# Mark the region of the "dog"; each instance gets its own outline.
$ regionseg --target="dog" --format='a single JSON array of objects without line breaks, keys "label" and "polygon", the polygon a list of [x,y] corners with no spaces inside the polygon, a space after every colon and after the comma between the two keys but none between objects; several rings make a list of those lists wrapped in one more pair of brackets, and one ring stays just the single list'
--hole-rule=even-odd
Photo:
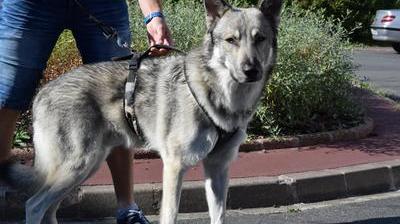
[{"label": "dog", "polygon": [[160,217],[160,224],[169,224],[176,223],[183,175],[187,169],[201,161],[204,166],[206,195],[212,224],[224,223],[229,176],[228,171],[230,163],[237,155],[240,144],[245,140],[247,127],[261,98],[265,84],[269,79],[277,56],[277,32],[280,18],[281,0],[263,0],[258,8],[234,8],[222,0],[204,0],[207,30],[202,45],[185,55],[173,55],[157,58],[147,58],[142,61],[137,73],[136,88],[134,93],[136,122],[141,131],[141,136],[136,135],[125,116],[124,105],[125,85],[129,71],[127,62],[106,62],[80,66],[43,87],[36,96],[33,103],[33,121],[35,153],[34,167],[12,164],[2,168],[2,174],[11,184],[18,185],[21,179],[35,191],[33,195],[26,203],[26,223],[33,224],[42,223],[57,223],[56,212],[60,203],[67,194],[82,183],[94,173],[115,147],[122,146],[130,150],[141,145],[158,152],[163,162],[163,190]]}]

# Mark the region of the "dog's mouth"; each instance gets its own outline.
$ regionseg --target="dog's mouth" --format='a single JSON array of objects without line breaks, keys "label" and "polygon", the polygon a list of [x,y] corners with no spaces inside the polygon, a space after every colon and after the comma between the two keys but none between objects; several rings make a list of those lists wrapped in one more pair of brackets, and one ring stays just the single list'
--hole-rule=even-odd
[{"label": "dog's mouth", "polygon": [[244,71],[239,75],[236,77],[233,75],[231,75],[233,80],[239,83],[251,83],[260,81],[262,78],[261,72],[260,72],[256,69],[253,70],[244,72]]},{"label": "dog's mouth", "polygon": [[255,74],[250,76],[244,75],[245,74],[238,76],[240,77],[235,77],[231,72],[231,76],[234,81],[238,83],[252,83],[260,81],[262,78],[263,77],[259,74]]}]

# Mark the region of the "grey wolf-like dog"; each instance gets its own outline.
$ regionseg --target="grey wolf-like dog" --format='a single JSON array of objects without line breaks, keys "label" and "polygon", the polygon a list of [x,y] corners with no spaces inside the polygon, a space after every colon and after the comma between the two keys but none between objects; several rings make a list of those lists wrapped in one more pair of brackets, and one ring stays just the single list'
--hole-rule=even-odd
[{"label": "grey wolf-like dog", "polygon": [[35,98],[33,105],[33,119],[35,154],[34,166],[30,167],[14,164],[2,168],[2,176],[16,185],[22,180],[35,190],[34,194],[26,203],[26,223],[32,224],[45,223],[57,223],[56,212],[61,201],[73,189],[78,186],[94,173],[115,147],[120,146],[131,149],[143,144],[148,148],[159,152],[163,162],[163,191],[160,218],[160,224],[176,223],[183,175],[188,168],[202,160],[204,166],[206,195],[212,224],[224,223],[229,176],[228,171],[230,163],[236,156],[240,145],[245,139],[245,131],[259,101],[276,59],[276,40],[281,4],[281,0],[264,0],[258,8],[235,8],[220,0],[205,0],[207,32],[202,45],[185,55],[176,55],[159,58],[148,58],[143,61],[138,72],[134,108],[138,125],[142,131],[143,142],[130,127],[124,114],[124,91],[128,73],[127,62],[107,62],[81,66],[44,86]]}]

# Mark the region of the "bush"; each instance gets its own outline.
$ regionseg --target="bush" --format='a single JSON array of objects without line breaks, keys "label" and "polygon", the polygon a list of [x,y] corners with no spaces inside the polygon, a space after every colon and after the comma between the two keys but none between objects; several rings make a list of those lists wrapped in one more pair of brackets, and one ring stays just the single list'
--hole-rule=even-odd
[{"label": "bush", "polygon": [[346,32],[340,25],[335,23],[330,19],[324,19],[321,13],[302,10],[296,7],[284,9],[282,16],[278,44],[279,48],[278,63],[271,81],[265,90],[266,94],[251,126],[251,133],[263,135],[281,135],[322,131],[348,127],[353,126],[361,121],[361,110],[350,100],[351,95],[353,67],[350,55],[351,46],[346,39]]},{"label": "bush", "polygon": [[400,0],[373,0],[365,1],[343,0],[289,0],[287,1],[300,6],[304,9],[310,9],[315,10],[324,9],[323,14],[327,17],[332,17],[341,20],[343,27],[349,32],[351,30],[350,37],[353,41],[366,42],[371,42],[371,35],[369,29],[375,15],[376,10],[383,9],[400,8]]}]

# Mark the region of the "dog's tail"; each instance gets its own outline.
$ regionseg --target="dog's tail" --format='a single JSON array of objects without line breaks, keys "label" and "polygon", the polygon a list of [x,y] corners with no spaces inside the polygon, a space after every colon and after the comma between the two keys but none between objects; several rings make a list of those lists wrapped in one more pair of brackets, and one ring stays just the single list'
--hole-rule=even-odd
[{"label": "dog's tail", "polygon": [[0,179],[13,188],[26,194],[31,195],[39,189],[42,185],[43,179],[39,173],[33,167],[21,164],[17,162],[8,162],[0,164]]}]

